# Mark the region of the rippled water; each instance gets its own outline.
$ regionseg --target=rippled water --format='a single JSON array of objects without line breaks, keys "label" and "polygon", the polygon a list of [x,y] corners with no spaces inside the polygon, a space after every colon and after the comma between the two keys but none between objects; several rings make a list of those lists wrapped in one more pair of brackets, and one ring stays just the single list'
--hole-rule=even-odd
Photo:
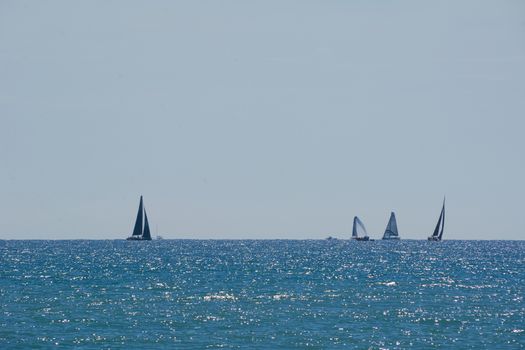
[{"label": "rippled water", "polygon": [[525,347],[525,242],[509,241],[447,241],[439,243],[422,241],[375,242],[323,241],[212,241],[164,240],[147,242],[107,241],[0,241],[0,342],[2,348],[53,347],[57,345],[93,348],[137,348],[158,347],[188,349],[221,348],[354,348],[358,349],[499,348],[517,349]]}]

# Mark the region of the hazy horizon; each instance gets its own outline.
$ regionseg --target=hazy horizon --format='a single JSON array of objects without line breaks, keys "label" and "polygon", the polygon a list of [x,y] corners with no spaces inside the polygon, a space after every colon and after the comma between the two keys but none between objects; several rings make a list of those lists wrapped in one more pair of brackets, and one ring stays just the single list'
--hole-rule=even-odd
[{"label": "hazy horizon", "polygon": [[144,196],[153,235],[160,234],[165,238],[262,239],[266,238],[311,239],[350,237],[354,215],[360,216],[372,238],[381,238],[391,211],[395,211],[401,239],[425,239],[435,228],[444,195],[447,207],[444,239],[524,239],[525,151],[525,3],[518,1],[404,1],[397,3],[373,1],[156,1],[51,1],[45,2],[0,0],[0,198],[0,239],[114,239],[131,235],[140,194]]}]

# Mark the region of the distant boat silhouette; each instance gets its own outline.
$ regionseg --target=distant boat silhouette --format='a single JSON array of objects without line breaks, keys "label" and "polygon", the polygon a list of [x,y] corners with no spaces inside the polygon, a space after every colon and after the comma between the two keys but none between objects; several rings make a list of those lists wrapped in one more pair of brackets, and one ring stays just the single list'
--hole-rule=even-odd
[{"label": "distant boat silhouette", "polygon": [[353,224],[352,235],[351,239],[353,240],[362,241],[369,241],[370,239],[368,235],[365,227],[361,220],[356,216],[354,218]]},{"label": "distant boat silhouette", "polygon": [[437,224],[433,233],[428,239],[430,241],[441,241],[444,229],[445,217],[445,200],[444,198],[442,208]]},{"label": "distant boat silhouette", "polygon": [[394,212],[391,212],[391,215],[382,239],[385,240],[398,240],[400,239],[397,227],[396,217]]},{"label": "distant boat silhouette", "polygon": [[[143,198],[141,195],[140,200],[139,207],[132,236],[128,237],[127,240],[152,240],[147,217],[145,209],[143,203]],[[144,228],[143,225],[143,216],[144,218]]]}]

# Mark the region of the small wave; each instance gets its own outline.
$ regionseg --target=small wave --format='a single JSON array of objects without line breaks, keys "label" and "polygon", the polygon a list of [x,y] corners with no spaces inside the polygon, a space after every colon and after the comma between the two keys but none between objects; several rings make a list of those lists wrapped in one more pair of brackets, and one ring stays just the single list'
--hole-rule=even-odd
[{"label": "small wave", "polygon": [[495,286],[489,285],[469,285],[460,284],[456,285],[460,288],[469,289],[481,289],[492,288]]},{"label": "small wave", "polygon": [[272,299],[276,300],[280,300],[289,298],[291,296],[287,294],[276,294],[272,296]]},{"label": "small wave", "polygon": [[379,282],[378,284],[386,286],[397,286],[397,283],[394,281],[390,281],[388,282]]},{"label": "small wave", "polygon": [[232,294],[224,293],[219,293],[217,294],[213,294],[204,296],[203,299],[206,301],[219,300],[224,301],[228,300],[235,301],[239,299]]},{"label": "small wave", "polygon": [[424,288],[443,287],[451,287],[451,285],[450,284],[442,283],[432,283],[430,284],[422,284],[421,287]]}]

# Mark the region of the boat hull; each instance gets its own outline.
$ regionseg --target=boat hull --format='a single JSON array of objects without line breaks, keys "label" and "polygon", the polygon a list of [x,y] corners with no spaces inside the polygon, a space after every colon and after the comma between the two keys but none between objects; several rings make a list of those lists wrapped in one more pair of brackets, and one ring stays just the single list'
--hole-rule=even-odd
[{"label": "boat hull", "polygon": [[401,239],[398,237],[385,237],[387,238],[382,238],[382,240],[393,240],[397,241]]},{"label": "boat hull", "polygon": [[429,236],[431,237],[428,237],[428,241],[440,241],[442,240],[438,238],[440,237]]},{"label": "boat hull", "polygon": [[363,236],[365,237],[353,237],[352,240],[359,241],[370,241],[370,238],[367,236]]},{"label": "boat hull", "polygon": [[132,236],[130,237],[129,237],[125,240],[134,241],[144,241],[148,240],[148,241],[152,239],[150,239],[144,238],[140,236]]}]

